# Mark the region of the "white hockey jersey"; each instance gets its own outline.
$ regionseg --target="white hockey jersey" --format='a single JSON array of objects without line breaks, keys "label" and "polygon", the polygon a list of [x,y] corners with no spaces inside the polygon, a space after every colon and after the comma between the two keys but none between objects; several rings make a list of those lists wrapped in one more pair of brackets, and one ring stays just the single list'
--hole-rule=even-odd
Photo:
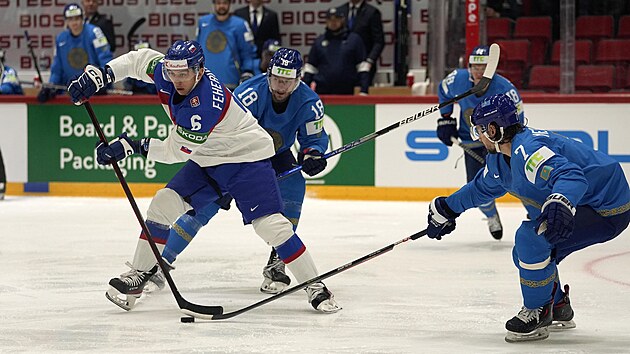
[{"label": "white hockey jersey", "polygon": [[272,139],[252,115],[224,85],[220,83],[214,74],[206,69],[201,79],[189,94],[185,97],[178,95],[174,86],[164,75],[162,69],[164,55],[152,49],[141,49],[123,55],[107,63],[114,73],[116,82],[128,77],[156,84],[158,95],[173,123],[168,137],[164,140],[152,138],[149,145],[148,158],[163,163],[172,163],[183,162],[189,159],[204,167],[228,163],[251,162],[271,157],[275,153]]}]

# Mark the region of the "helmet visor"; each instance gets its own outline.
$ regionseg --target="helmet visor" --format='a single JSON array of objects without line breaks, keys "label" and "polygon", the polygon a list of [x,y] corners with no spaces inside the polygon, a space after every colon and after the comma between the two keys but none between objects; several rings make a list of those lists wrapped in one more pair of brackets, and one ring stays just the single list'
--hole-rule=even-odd
[{"label": "helmet visor", "polygon": [[192,67],[194,68],[189,68],[186,60],[166,60],[165,58],[162,68],[163,76],[166,80],[171,82],[176,81],[183,81],[190,80],[198,74],[199,70],[198,66]]}]

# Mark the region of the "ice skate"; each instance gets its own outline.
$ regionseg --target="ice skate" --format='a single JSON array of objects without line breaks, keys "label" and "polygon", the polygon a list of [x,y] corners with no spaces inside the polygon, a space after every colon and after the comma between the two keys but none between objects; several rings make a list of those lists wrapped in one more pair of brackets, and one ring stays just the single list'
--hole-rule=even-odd
[{"label": "ice skate", "polygon": [[311,285],[306,288],[309,303],[318,311],[325,313],[334,313],[342,309],[337,303],[334,299],[333,295],[326,287],[322,282],[318,282]]},{"label": "ice skate", "polygon": [[129,312],[135,305],[136,300],[141,297],[144,288],[150,277],[156,273],[158,268],[157,264],[151,269],[147,271],[139,271],[133,268],[131,264],[128,262],[126,263],[132,270],[122,274],[119,278],[112,278],[109,282],[110,287],[105,294],[108,299],[118,306]]},{"label": "ice skate", "polygon": [[276,294],[281,292],[290,284],[291,280],[285,272],[285,265],[278,256],[275,250],[272,250],[267,265],[263,269],[263,275],[264,279],[260,289],[261,292],[269,294]]},{"label": "ice skate", "polygon": [[561,301],[553,305],[553,321],[549,328],[550,330],[555,331],[560,331],[577,327],[574,321],[573,322],[574,312],[571,306],[569,298],[569,286],[565,283],[564,290],[564,295]]},{"label": "ice skate", "polygon": [[[166,284],[166,280],[165,276],[160,267],[158,267],[157,272],[149,278],[149,280],[145,287],[144,286],[143,292],[148,294],[154,292],[162,290]],[[168,268],[169,272],[175,269],[175,267],[165,259],[163,257],[162,259],[166,267]]]},{"label": "ice skate", "polygon": [[491,234],[494,239],[498,240],[502,239],[503,233],[503,229],[501,221],[498,213],[497,213],[493,216],[488,218],[487,221],[488,227]]},{"label": "ice skate", "polygon": [[542,307],[534,309],[529,309],[523,306],[518,315],[507,321],[505,326],[508,331],[504,340],[511,343],[526,341],[533,341],[546,339],[549,335],[549,331],[548,327],[552,322],[552,301]]}]

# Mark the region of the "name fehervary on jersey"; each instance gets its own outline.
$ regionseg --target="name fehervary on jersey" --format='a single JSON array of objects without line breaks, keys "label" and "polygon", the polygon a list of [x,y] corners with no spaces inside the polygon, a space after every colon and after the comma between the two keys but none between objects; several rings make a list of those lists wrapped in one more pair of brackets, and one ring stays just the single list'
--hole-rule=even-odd
[{"label": "name fehervary on jersey", "polygon": [[213,94],[212,95],[212,100],[213,98],[212,104],[213,108],[220,109],[218,110],[223,110],[223,106],[225,99],[223,88],[221,84],[214,74],[210,73],[207,73],[207,77],[209,78]]}]

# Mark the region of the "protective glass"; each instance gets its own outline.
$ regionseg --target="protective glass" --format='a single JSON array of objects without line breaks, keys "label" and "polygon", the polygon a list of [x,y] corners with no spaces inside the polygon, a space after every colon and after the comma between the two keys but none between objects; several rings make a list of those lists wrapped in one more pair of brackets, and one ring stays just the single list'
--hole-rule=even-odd
[{"label": "protective glass", "polygon": [[172,82],[176,81],[179,82],[191,80],[196,76],[199,70],[194,68],[180,69],[175,70],[167,69],[163,65],[163,77],[169,81]]},{"label": "protective glass", "polygon": [[270,88],[274,91],[286,92],[287,91],[292,91],[296,85],[299,79],[295,79],[280,77],[275,75],[271,75],[269,79]]}]

